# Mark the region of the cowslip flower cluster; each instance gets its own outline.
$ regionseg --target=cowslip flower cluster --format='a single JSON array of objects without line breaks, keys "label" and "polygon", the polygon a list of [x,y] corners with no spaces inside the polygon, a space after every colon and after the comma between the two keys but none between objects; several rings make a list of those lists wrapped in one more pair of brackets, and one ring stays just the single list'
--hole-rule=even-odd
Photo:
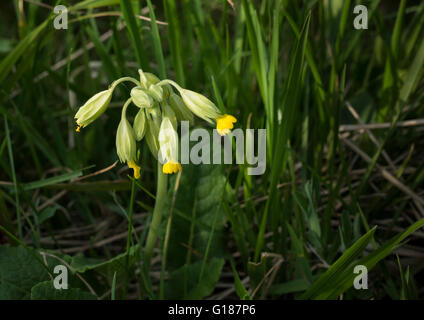
[{"label": "cowslip flower cluster", "polygon": [[[131,89],[130,96],[122,108],[121,118],[116,135],[116,147],[118,156],[121,162],[132,168],[136,179],[140,178],[140,167],[137,163],[137,142],[145,138],[148,146],[153,156],[164,164],[162,167],[163,173],[168,174],[176,173],[182,169],[181,165],[178,160],[178,146],[177,121],[188,121],[192,123],[194,119],[193,114],[211,123],[216,122],[217,132],[222,136],[228,134],[237,120],[234,116],[222,113],[213,102],[201,94],[183,88],[170,79],[161,80],[153,74],[138,70],[140,76],[139,80],[129,77],[124,77],[113,82],[109,89],[99,92],[89,99],[78,111],[75,116],[77,127],[75,131],[79,132],[83,128],[89,125],[105,112],[111,100],[113,92],[118,84],[125,81],[129,81],[137,85]],[[131,125],[126,116],[127,107],[132,104],[139,108],[132,125]]]}]

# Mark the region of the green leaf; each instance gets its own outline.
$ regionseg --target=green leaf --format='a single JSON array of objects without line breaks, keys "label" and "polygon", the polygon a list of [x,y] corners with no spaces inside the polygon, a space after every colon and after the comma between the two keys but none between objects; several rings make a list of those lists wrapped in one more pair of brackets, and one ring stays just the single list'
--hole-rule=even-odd
[{"label": "green leaf", "polygon": [[[170,273],[169,279],[166,283],[165,290],[167,299],[177,299],[181,298],[190,299],[201,299],[211,294],[214,289],[216,284],[220,277],[225,260],[220,258],[212,258],[206,266],[204,274],[201,282],[198,282],[200,272],[202,265],[202,261],[198,261],[190,265],[186,265]],[[184,278],[186,274],[188,276],[187,293],[185,297],[182,296],[184,284]]]},{"label": "green leaf", "polygon": [[38,219],[38,223],[41,224],[48,219],[54,216],[59,207],[60,206],[56,205],[54,206],[45,208],[40,214]]},{"label": "green leaf", "polygon": [[[293,258],[295,258],[295,262],[296,264],[309,281],[312,281],[312,274],[310,266],[306,257],[303,240],[299,239],[295,232],[290,224],[287,224],[287,229],[289,233],[291,241],[292,241],[292,250]],[[297,266],[296,269],[298,269]]]},{"label": "green leaf", "polygon": [[146,0],[149,8],[149,13],[151,21],[151,29],[155,55],[158,63],[159,75],[162,78],[166,78],[166,71],[163,53],[158,28],[154,11],[150,0]]},{"label": "green leaf", "polygon": [[47,19],[32,31],[22,40],[19,43],[0,63],[0,83],[2,83],[7,77],[9,73],[15,64],[18,60],[26,51],[29,47],[36,39],[41,32],[47,27],[51,19]]},{"label": "green leaf", "polygon": [[0,300],[11,299],[30,299],[31,288],[38,283],[49,279],[47,270],[35,258],[28,250],[32,250],[31,248],[0,246]]},{"label": "green leaf", "polygon": [[286,119],[278,125],[275,141],[272,141],[273,146],[278,146],[272,156],[271,169],[270,191],[260,223],[260,227],[256,242],[254,258],[257,262],[264,245],[265,234],[270,206],[277,194],[277,186],[281,173],[284,169],[287,158],[287,154],[285,146],[290,135],[298,113],[300,94],[302,87],[302,76],[304,72],[304,64],[305,52],[309,30],[311,12],[309,12],[307,17],[304,22],[300,37],[297,41],[295,49],[291,57],[289,74],[284,86],[284,95],[281,103],[282,119]]},{"label": "green leaf", "polygon": [[333,287],[331,291],[321,295],[320,298],[325,299],[334,299],[342,293],[349,289],[353,284],[354,279],[356,275],[353,272],[353,270],[356,265],[364,265],[368,270],[368,272],[380,261],[382,260],[399,247],[400,242],[417,230],[424,226],[424,219],[421,219],[409,227],[403,232],[393,238],[381,247],[365,257],[353,263],[340,274],[338,283]]},{"label": "green leaf", "polygon": [[264,280],[267,274],[272,267],[272,261],[275,256],[267,253],[262,253],[260,262],[257,263],[249,261],[247,267],[247,271],[250,281],[250,287],[252,291],[252,296],[258,299],[263,299],[262,294],[266,286]]},{"label": "green leaf", "polygon": [[46,281],[36,284],[31,290],[31,300],[96,300],[96,297],[92,294],[90,292],[84,291],[79,288],[58,289],[54,288],[53,281]]},{"label": "green leaf", "polygon": [[4,38],[0,38],[0,52],[1,54],[9,52],[13,48],[11,39]]},{"label": "green leaf", "polygon": [[80,254],[73,257],[71,262],[71,266],[76,272],[83,273],[89,270],[93,270],[103,275],[108,281],[112,282],[115,272],[118,278],[124,278],[119,276],[126,274],[128,268],[133,266],[137,260],[139,255],[137,254],[140,249],[140,245],[136,245],[131,247],[129,252],[128,259],[128,266],[126,263],[127,254],[123,253],[107,261],[101,262],[99,259],[87,258]]},{"label": "green leaf", "polygon": [[111,300],[115,300],[116,282],[116,272],[115,270],[113,277],[111,289]]},{"label": "green leaf", "polygon": [[337,286],[339,279],[340,274],[360,255],[371,240],[377,227],[374,227],[357,241],[347,250],[343,254],[318,280],[314,282],[312,286],[303,294],[301,298],[304,299],[316,298],[319,295]]},{"label": "green leaf", "polygon": [[77,10],[84,9],[90,9],[107,6],[111,6],[119,4],[119,0],[84,0],[86,1],[81,1],[71,8],[72,9],[79,9]]},{"label": "green leaf", "polygon": [[[307,289],[310,285],[310,283],[305,279],[294,279],[296,280],[289,281],[285,283],[272,285],[270,289],[270,293],[276,295],[281,295],[291,293],[301,292]],[[314,281],[317,277],[318,276],[313,276]]]},{"label": "green leaf", "polygon": [[408,70],[406,77],[405,82],[401,89],[399,97],[402,102],[407,102],[411,93],[412,93],[414,86],[419,78],[420,73],[422,69],[424,62],[424,38],[421,43],[417,53],[411,65]]},{"label": "green leaf", "polygon": [[130,0],[120,0],[120,4],[123,15],[126,22],[128,31],[130,35],[131,41],[136,54],[136,58],[139,66],[143,65],[142,64],[143,58],[143,50],[141,37],[141,33],[138,29],[133,10]]},{"label": "green leaf", "polygon": [[245,300],[249,300],[251,299],[249,294],[248,292],[241,281],[237,271],[234,265],[234,264],[233,260],[230,260],[233,273],[234,277],[234,284],[235,290],[240,299]]},{"label": "green leaf", "polygon": [[[208,257],[223,257],[225,244],[224,237],[224,215],[222,210],[217,211],[220,202],[224,191],[225,177],[222,173],[222,166],[218,165],[214,165],[196,166],[191,164],[183,166],[179,188],[176,200],[168,250],[168,267],[172,269],[178,268],[186,263],[187,254],[191,254],[193,259],[198,257],[194,252],[205,254],[212,228],[216,213],[217,215],[217,221]],[[192,206],[196,201],[196,216],[194,220],[191,218]],[[186,249],[189,244],[192,224],[194,224],[192,243],[190,249]],[[174,176],[170,183],[171,187],[175,182]],[[171,204],[172,194],[167,204]],[[166,216],[163,221],[166,221]]]},{"label": "green leaf", "polygon": [[184,65],[183,61],[184,55],[182,40],[183,33],[180,27],[177,4],[174,0],[164,0],[164,8],[166,21],[168,22],[167,28],[168,34],[168,40],[170,47],[171,55],[173,64],[176,74],[176,80],[181,86],[185,87],[185,74]]},{"label": "green leaf", "polygon": [[406,5],[406,0],[401,0],[399,6],[398,12],[394,28],[391,40],[391,48],[393,56],[394,56],[396,60],[398,57],[399,52],[400,48],[400,41],[402,33],[403,22],[405,13]]},{"label": "green leaf", "polygon": [[23,190],[27,191],[56,184],[64,181],[68,181],[74,178],[78,177],[82,175],[82,170],[79,170],[68,173],[62,175],[56,176],[49,178],[24,184],[23,186]]}]

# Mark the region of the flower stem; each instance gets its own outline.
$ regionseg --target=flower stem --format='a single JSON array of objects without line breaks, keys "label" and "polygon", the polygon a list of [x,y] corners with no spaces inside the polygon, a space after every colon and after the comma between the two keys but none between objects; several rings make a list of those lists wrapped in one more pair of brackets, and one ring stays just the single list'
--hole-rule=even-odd
[{"label": "flower stem", "polygon": [[177,193],[181,176],[181,170],[178,174],[174,189],[174,191],[171,205],[170,210],[170,212],[166,229],[165,237],[164,241],[162,259],[161,273],[160,282],[159,295],[159,299],[162,300],[164,299],[164,283],[167,257],[168,247],[170,236],[171,227],[173,214],[176,198]]},{"label": "flower stem", "polygon": [[131,195],[129,211],[128,218],[128,232],[126,249],[127,259],[127,261],[129,256],[131,245],[131,238],[133,222],[133,211],[135,195],[136,188],[135,187],[135,180],[133,179],[131,179]]},{"label": "flower stem", "polygon": [[124,105],[121,112],[121,117],[126,119],[126,112],[127,108],[132,101],[132,98],[131,98],[127,99],[127,100]]},{"label": "flower stem", "polygon": [[129,81],[132,82],[138,86],[140,86],[140,82],[134,78],[130,77],[122,77],[122,78],[115,80],[111,85],[111,87],[115,87],[120,83],[125,81]]},{"label": "flower stem", "polygon": [[145,251],[145,261],[148,267],[150,265],[151,259],[159,228],[166,201],[167,193],[167,177],[162,171],[162,164],[158,161],[157,185],[156,200],[152,220],[149,231],[147,237]]},{"label": "flower stem", "polygon": [[[126,248],[125,269],[127,272],[127,277],[129,273],[129,260],[131,245],[133,221],[133,213],[135,194],[136,193],[135,180],[131,179],[132,183],[131,184],[131,196],[129,209],[128,218],[128,232]],[[126,296],[127,290],[126,290],[128,282],[128,276],[127,279],[124,284],[123,293],[124,297]]]},{"label": "flower stem", "polygon": [[171,84],[173,86],[179,91],[183,90],[181,89],[184,89],[175,82],[171,80],[167,79],[166,79],[164,80],[163,80],[157,83],[156,85],[159,86],[167,84]]}]

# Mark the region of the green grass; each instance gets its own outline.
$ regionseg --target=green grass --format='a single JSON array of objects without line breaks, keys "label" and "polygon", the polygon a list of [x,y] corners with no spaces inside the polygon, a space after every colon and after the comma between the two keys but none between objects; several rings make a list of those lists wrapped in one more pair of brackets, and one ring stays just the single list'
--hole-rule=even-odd
[{"label": "green grass", "polygon": [[[39,297],[32,288],[44,282],[58,260],[50,258],[46,269],[40,252],[47,251],[77,270],[69,278],[76,297],[91,296],[91,286],[100,299],[224,299],[422,299],[424,190],[423,133],[422,122],[406,126],[401,121],[424,118],[424,4],[420,1],[265,0],[215,1],[186,0],[180,1],[109,0],[61,1],[70,10],[68,30],[54,30],[52,8],[25,1],[13,0],[0,3],[0,156],[0,254],[11,256],[10,263],[25,258],[28,273],[43,267],[39,277],[25,283],[25,292],[15,298]],[[92,95],[107,88],[112,81],[123,76],[138,77],[138,69],[177,81],[183,87],[204,94],[222,110],[237,117],[236,128],[267,129],[266,173],[259,176],[248,176],[246,165],[183,165],[181,177],[171,176],[165,189],[157,185],[157,163],[144,140],[140,144],[141,180],[129,179],[130,170],[116,161],[115,136],[121,109],[133,85],[120,84],[105,115],[77,134],[73,118],[78,108]],[[150,267],[145,262],[145,245],[159,188],[161,217],[157,240],[148,240],[154,247]],[[368,30],[354,30],[354,6],[360,3],[368,6]],[[368,267],[368,290],[353,289],[354,267],[360,263]],[[15,297],[12,289],[0,284],[0,299]],[[385,124],[383,129],[368,129],[365,124]],[[195,126],[211,128],[205,121],[196,120]],[[128,117],[132,121],[136,114],[129,108]],[[16,269],[0,263],[0,268]]]}]

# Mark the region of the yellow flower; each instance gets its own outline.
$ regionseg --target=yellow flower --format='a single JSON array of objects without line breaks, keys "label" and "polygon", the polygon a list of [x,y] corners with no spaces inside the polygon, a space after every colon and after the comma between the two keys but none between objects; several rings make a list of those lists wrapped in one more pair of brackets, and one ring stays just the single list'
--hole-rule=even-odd
[{"label": "yellow flower", "polygon": [[195,115],[211,123],[215,120],[217,124],[217,130],[220,135],[223,136],[229,133],[234,126],[233,124],[238,120],[233,116],[221,113],[221,112],[213,102],[206,97],[198,93],[181,87],[172,80],[166,79],[157,84],[159,85],[164,84],[170,84],[175,87],[181,96],[181,99],[175,99],[176,95],[171,95],[170,99],[171,105],[174,109],[178,117],[181,117],[181,110],[184,109],[184,105]]},{"label": "yellow flower", "polygon": [[212,119],[217,118],[220,114],[219,110],[214,103],[204,96],[196,92],[189,90],[180,88],[180,89],[176,88],[178,89],[184,103],[188,108],[192,112],[197,116],[211,123],[212,123]]},{"label": "yellow flower", "polygon": [[182,170],[182,167],[180,163],[170,160],[172,161],[167,161],[163,166],[163,173],[168,174],[172,174]]},{"label": "yellow flower", "polygon": [[163,173],[169,174],[177,172],[181,169],[181,164],[177,161],[178,157],[178,137],[177,133],[172,124],[171,120],[167,117],[163,117],[160,129],[158,138],[160,146],[159,155],[159,160],[166,165],[163,166]]},{"label": "yellow flower", "polygon": [[232,128],[233,130],[234,125],[232,124],[238,121],[237,120],[234,116],[226,114],[220,116],[215,119],[217,124],[217,132],[222,136],[224,136],[229,133]]}]

